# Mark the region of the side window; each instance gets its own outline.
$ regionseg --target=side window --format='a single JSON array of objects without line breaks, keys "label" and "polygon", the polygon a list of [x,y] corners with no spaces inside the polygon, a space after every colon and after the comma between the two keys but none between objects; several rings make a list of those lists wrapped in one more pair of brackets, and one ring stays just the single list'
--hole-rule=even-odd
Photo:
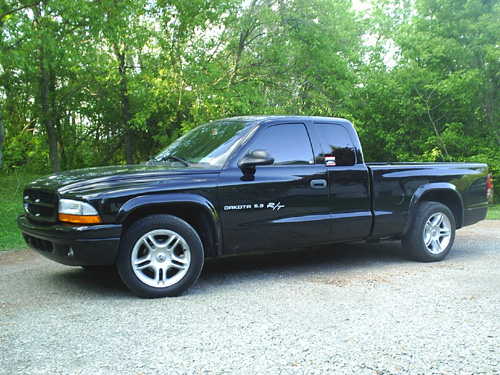
[{"label": "side window", "polygon": [[275,160],[273,165],[285,165],[308,164],[313,164],[313,154],[308,134],[303,124],[285,124],[272,126],[264,130],[252,144],[249,152],[260,149],[269,151],[273,155]]},{"label": "side window", "polygon": [[325,156],[325,162],[326,166],[351,166],[355,164],[355,155],[353,143],[346,129],[340,125],[326,124],[320,123],[316,125],[321,138],[323,149]]}]

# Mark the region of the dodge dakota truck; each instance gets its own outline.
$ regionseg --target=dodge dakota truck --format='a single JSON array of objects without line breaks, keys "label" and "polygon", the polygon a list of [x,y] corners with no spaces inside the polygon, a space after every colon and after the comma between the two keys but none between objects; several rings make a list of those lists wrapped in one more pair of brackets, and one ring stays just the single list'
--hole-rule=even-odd
[{"label": "dodge dakota truck", "polygon": [[403,250],[412,259],[425,262],[441,261],[451,250],[456,230],[484,219],[487,212],[488,169],[485,164],[459,163],[365,163],[357,133],[349,121],[337,118],[274,116],[253,116],[224,119],[199,126],[175,141],[155,157],[140,165],[91,168],[53,174],[28,184],[24,191],[24,214],[18,218],[18,225],[28,245],[47,258],[64,264],[85,267],[116,266],[123,281],[132,292],[150,298],[180,295],[195,283],[202,270],[205,258],[226,255],[364,240],[401,239]]}]

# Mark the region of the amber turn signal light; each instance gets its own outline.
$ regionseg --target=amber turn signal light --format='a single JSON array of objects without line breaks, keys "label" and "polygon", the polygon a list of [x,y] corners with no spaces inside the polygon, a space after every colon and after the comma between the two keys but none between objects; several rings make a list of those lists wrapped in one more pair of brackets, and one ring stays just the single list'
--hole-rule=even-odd
[{"label": "amber turn signal light", "polygon": [[82,215],[72,215],[59,213],[58,216],[59,221],[68,223],[79,224],[98,224],[102,223],[100,216],[96,215],[80,216]]}]

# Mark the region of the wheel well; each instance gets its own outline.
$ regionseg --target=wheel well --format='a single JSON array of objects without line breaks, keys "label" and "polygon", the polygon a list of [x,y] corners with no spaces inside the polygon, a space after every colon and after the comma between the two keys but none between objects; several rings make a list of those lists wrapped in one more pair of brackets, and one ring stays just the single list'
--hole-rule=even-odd
[{"label": "wheel well", "polygon": [[425,201],[432,201],[441,203],[447,206],[450,210],[453,213],[456,225],[456,229],[462,228],[463,218],[463,208],[462,203],[460,199],[456,193],[453,193],[449,190],[434,190],[425,193],[420,199],[418,203]]},{"label": "wheel well", "polygon": [[172,204],[148,206],[136,209],[128,215],[123,224],[123,234],[134,223],[143,218],[151,215],[160,214],[166,214],[175,216],[185,221],[194,228],[200,237],[203,245],[206,257],[213,257],[217,255],[219,242],[215,224],[209,213],[195,204],[183,204]]}]

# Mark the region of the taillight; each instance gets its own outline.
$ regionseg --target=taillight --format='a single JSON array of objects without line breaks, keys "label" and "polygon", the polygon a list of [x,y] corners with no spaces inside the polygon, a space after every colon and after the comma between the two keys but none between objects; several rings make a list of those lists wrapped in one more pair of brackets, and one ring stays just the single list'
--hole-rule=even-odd
[{"label": "taillight", "polygon": [[488,201],[490,200],[492,192],[492,183],[491,174],[488,174],[487,181],[487,197]]}]

